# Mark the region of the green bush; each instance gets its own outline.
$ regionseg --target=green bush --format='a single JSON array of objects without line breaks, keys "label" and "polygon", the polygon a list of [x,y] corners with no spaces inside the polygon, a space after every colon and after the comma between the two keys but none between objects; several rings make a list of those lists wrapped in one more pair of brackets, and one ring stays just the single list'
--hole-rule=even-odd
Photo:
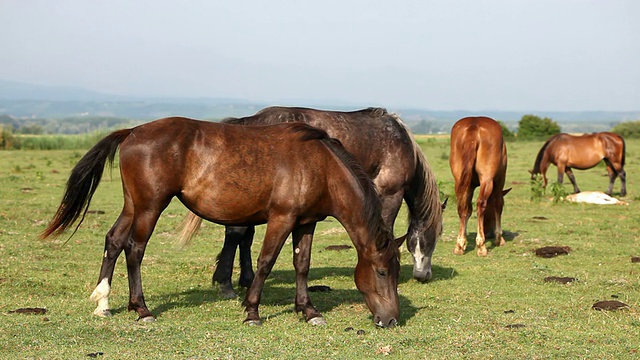
[{"label": "green bush", "polygon": [[561,128],[556,122],[549,118],[543,118],[533,115],[524,115],[519,122],[517,135],[518,139],[526,140],[545,139],[553,135],[561,133]]},{"label": "green bush", "polygon": [[626,122],[620,123],[614,126],[610,131],[620,135],[624,138],[640,138],[640,121],[632,121],[630,122]]},{"label": "green bush", "polygon": [[507,126],[504,122],[500,121],[498,121],[502,129],[503,138],[506,140],[513,140],[515,139],[515,135]]}]

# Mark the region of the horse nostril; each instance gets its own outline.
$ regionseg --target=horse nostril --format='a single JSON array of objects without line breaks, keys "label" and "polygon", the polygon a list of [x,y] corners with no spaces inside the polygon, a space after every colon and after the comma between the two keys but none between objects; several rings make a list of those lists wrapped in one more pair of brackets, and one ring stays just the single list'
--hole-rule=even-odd
[{"label": "horse nostril", "polygon": [[414,272],[414,279],[415,279],[420,282],[425,283],[423,282],[428,282],[432,277],[432,273],[433,272],[429,271],[425,273],[422,273]]},{"label": "horse nostril", "polygon": [[391,319],[388,325],[389,328],[393,328],[396,324],[397,326],[397,321],[394,317],[393,319]]}]

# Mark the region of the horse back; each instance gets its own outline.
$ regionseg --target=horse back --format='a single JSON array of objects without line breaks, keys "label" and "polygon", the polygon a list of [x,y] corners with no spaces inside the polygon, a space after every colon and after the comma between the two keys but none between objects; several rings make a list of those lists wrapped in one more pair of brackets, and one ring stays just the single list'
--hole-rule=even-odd
[{"label": "horse back", "polygon": [[564,164],[569,167],[580,169],[588,169],[594,167],[603,159],[607,158],[614,162],[624,162],[624,141],[619,135],[605,132],[579,135],[574,135],[563,133],[554,136],[548,140],[544,150],[546,159],[555,165]]},{"label": "horse back", "polygon": [[299,216],[308,215],[309,209],[314,208],[313,213],[326,213],[326,203],[328,185],[326,176],[336,176],[345,170],[323,142],[328,137],[324,131],[301,124],[282,124],[271,126],[238,126],[181,118],[166,118],[133,128],[132,135],[120,146],[120,163],[126,195],[138,198],[137,204],[154,203],[145,198],[164,198],[167,203],[175,195],[193,212],[208,220],[228,225],[260,224],[266,222],[270,212],[297,209]]},{"label": "horse back", "polygon": [[369,108],[350,112],[320,110],[300,107],[268,107],[259,111],[255,115],[237,119],[226,119],[225,122],[244,125],[259,124],[274,124],[286,122],[303,122],[326,131],[330,137],[338,139],[344,147],[358,162],[375,182],[382,193],[393,193],[406,186],[405,182],[412,178],[416,167],[417,150],[411,135],[398,117],[388,113],[384,108]]}]

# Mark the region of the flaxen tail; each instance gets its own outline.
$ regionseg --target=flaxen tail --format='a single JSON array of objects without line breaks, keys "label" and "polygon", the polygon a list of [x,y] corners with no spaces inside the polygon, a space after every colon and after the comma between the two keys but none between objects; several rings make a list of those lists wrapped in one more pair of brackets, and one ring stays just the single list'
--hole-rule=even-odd
[{"label": "flaxen tail", "polygon": [[80,220],[74,231],[75,232],[83,221],[92,198],[100,182],[107,160],[112,165],[118,147],[131,132],[131,129],[124,129],[112,133],[99,142],[83,156],[73,169],[67,183],[65,192],[62,200],[54,217],[40,236],[44,239],[52,235],[57,237],[80,218]]},{"label": "flaxen tail", "polygon": [[202,218],[201,218],[190,210],[178,228],[182,228],[180,236],[178,240],[178,245],[183,247],[189,244],[193,238],[197,233],[202,223]]}]

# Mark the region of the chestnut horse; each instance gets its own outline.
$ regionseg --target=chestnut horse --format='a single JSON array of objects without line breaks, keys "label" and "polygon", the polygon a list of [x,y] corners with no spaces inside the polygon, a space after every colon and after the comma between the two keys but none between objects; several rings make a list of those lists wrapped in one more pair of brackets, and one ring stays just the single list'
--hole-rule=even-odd
[{"label": "chestnut horse", "polygon": [[464,254],[467,244],[466,237],[467,223],[473,210],[472,201],[475,188],[479,186],[480,190],[477,200],[477,224],[476,247],[478,256],[487,256],[487,250],[485,240],[487,234],[495,236],[495,245],[502,246],[505,242],[502,232],[501,219],[504,203],[504,197],[511,189],[503,190],[505,182],[507,165],[507,152],[500,124],[491,118],[485,117],[468,117],[460,120],[454,124],[451,134],[450,166],[455,182],[455,188],[460,225],[454,254]]},{"label": "chestnut horse", "polygon": [[136,311],[140,320],[156,320],[145,304],[142,288],[140,269],[146,246],[160,215],[174,197],[200,217],[220,224],[234,226],[250,226],[267,223],[267,227],[255,278],[243,302],[247,315],[245,324],[261,324],[258,308],[264,284],[288,235],[292,232],[296,278],[295,310],[303,313],[305,320],[313,325],[326,323],[312,304],[307,291],[307,276],[309,268],[312,237],[316,223],[331,215],[344,225],[359,255],[354,278],[378,326],[394,326],[400,313],[397,286],[399,274],[399,252],[391,230],[384,226],[380,203],[374,185],[362,169],[339,144],[323,131],[301,123],[266,126],[238,126],[174,117],[154,121],[134,128],[115,131],[100,141],[82,158],[72,171],[60,207],[42,236],[58,235],[80,218],[79,227],[99,183],[107,160],[112,163],[118,147],[125,206],[106,237],[103,259],[97,286],[90,298],[98,303],[94,315],[110,316],[108,300],[116,260],[123,249],[126,255],[130,295],[128,309]]},{"label": "chestnut horse", "polygon": [[550,163],[556,165],[558,174],[558,183],[562,184],[564,172],[568,176],[574,188],[575,194],[580,192],[571,168],[583,170],[593,168],[603,160],[606,165],[609,177],[609,186],[606,194],[611,197],[615,180],[619,176],[621,183],[620,196],[626,196],[626,173],[624,169],[625,161],[625,140],[619,135],[608,131],[577,136],[564,133],[555,135],[547,140],[537,155],[531,175],[532,180],[538,173],[543,175],[543,187],[547,185],[546,173]]},{"label": "chestnut horse", "polygon": [[[414,259],[413,276],[420,281],[428,281],[432,276],[431,260],[437,238],[442,233],[442,209],[436,180],[424,155],[408,129],[398,117],[381,108],[370,108],[351,112],[325,111],[305,108],[275,107],[268,107],[249,117],[224,119],[224,123],[247,125],[272,124],[299,121],[326,130],[330,136],[339,140],[373,179],[383,205],[383,216],[388,227],[392,229],[403,199],[407,204],[409,212],[409,227],[406,235],[407,247]],[[240,250],[240,286],[250,287],[253,276],[250,249],[254,232],[254,227],[240,227],[226,226],[224,246],[217,258],[217,265],[212,278],[213,285],[218,284],[221,294],[226,297],[236,297],[231,282],[233,263],[237,246]],[[192,214],[188,214],[185,220],[185,227],[191,235],[199,226],[201,220]],[[189,241],[183,237],[181,243]]]}]

